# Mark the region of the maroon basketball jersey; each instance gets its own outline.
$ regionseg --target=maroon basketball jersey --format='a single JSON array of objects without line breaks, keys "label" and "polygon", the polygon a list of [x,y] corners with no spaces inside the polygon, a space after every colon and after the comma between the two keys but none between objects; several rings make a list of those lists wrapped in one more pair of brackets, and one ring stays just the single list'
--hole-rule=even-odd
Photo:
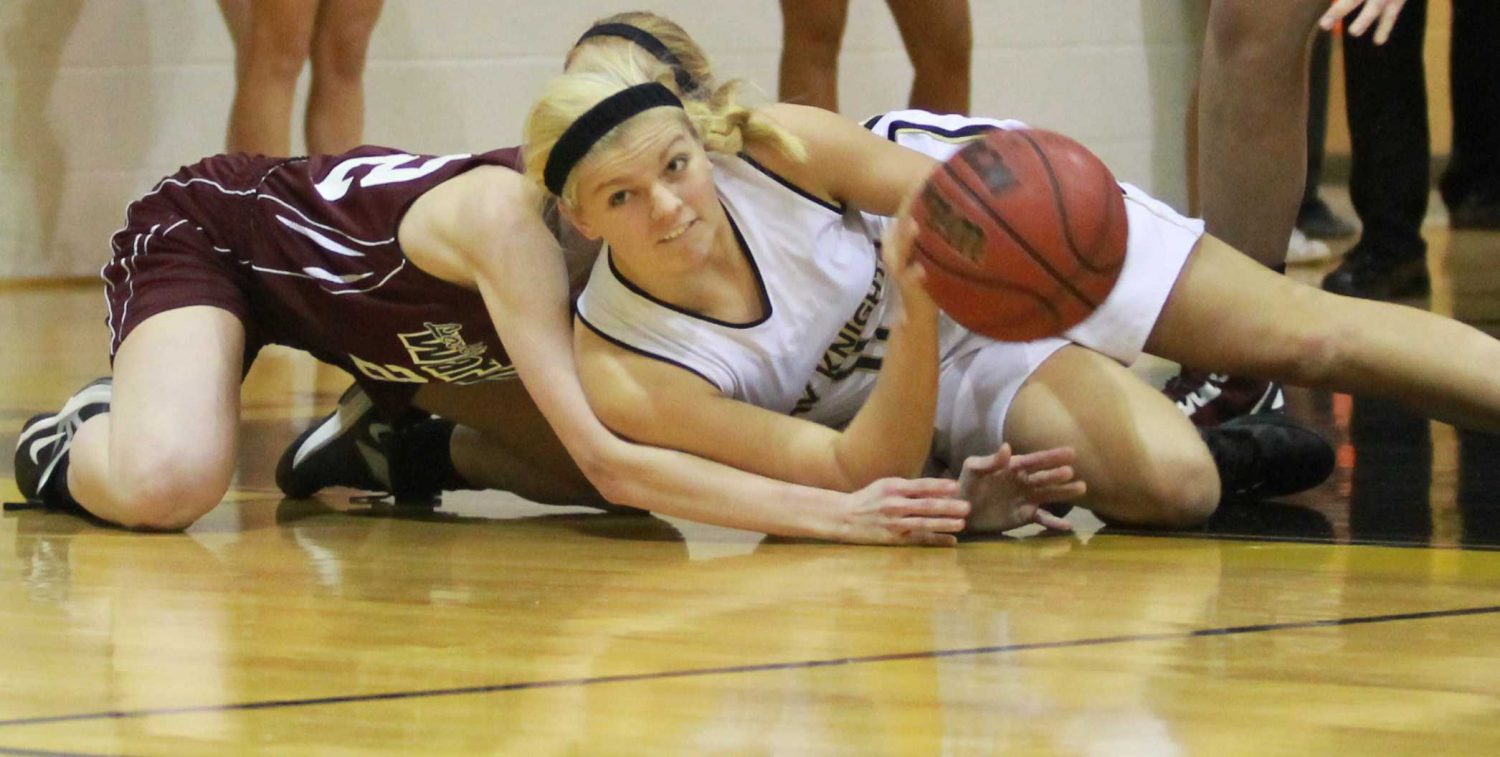
[{"label": "maroon basketball jersey", "polygon": [[237,264],[249,302],[248,337],[263,343],[277,343],[308,351],[323,360],[341,366],[363,381],[410,386],[435,381],[465,384],[511,378],[515,374],[478,293],[427,275],[406,257],[397,240],[397,230],[406,211],[422,193],[478,165],[498,165],[519,170],[519,150],[510,148],[474,155],[417,155],[366,145],[341,155],[283,159],[231,155],[212,157],[180,171],[153,191],[193,221],[213,243],[213,252]]},{"label": "maroon basketball jersey", "polygon": [[283,162],[267,174],[258,187],[251,219],[252,233],[247,256],[265,297],[251,301],[270,318],[276,342],[307,349],[366,378],[384,382],[419,383],[438,381],[466,384],[513,377],[514,373],[478,292],[438,280],[412,265],[396,240],[398,226],[410,205],[427,190],[477,165],[494,164],[517,168],[519,153],[513,148],[479,155],[418,156],[381,148],[363,147],[344,154]]}]

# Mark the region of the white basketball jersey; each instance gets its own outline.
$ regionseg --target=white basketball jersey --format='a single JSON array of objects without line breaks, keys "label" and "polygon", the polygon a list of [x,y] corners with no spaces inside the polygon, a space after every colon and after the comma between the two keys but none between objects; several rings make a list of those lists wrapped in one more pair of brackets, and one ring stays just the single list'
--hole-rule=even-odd
[{"label": "white basketball jersey", "polygon": [[764,316],[759,322],[734,325],[691,313],[657,300],[620,276],[606,247],[576,307],[580,321],[600,335],[625,348],[678,365],[697,374],[728,396],[768,409],[832,425],[848,422],[867,396],[881,361],[885,331],[882,325],[893,292],[862,217],[804,193],[757,164],[741,157],[712,155],[718,194],[762,288]]},{"label": "white basketball jersey", "polygon": [[[621,347],[680,366],[701,376],[726,396],[832,426],[847,424],[869,395],[882,362],[887,318],[899,293],[880,267],[877,241],[888,218],[833,206],[805,193],[750,161],[736,157],[713,156],[718,192],[762,287],[765,318],[753,324],[723,323],[664,304],[620,277],[606,247],[577,306],[582,323]],[[943,315],[940,319],[940,372],[935,451],[943,462],[956,467],[968,455],[992,453],[999,445],[1009,405],[1028,376],[1068,339],[1052,338],[1023,343],[998,342],[966,331]],[[1124,186],[1131,231],[1130,252],[1121,281],[1099,312],[1066,335],[1074,341],[1128,363],[1138,353],[1201,229],[1128,185]],[[1027,128],[1022,122],[933,114],[921,111],[895,111],[868,120],[864,126],[883,137],[942,161],[989,130]]]}]

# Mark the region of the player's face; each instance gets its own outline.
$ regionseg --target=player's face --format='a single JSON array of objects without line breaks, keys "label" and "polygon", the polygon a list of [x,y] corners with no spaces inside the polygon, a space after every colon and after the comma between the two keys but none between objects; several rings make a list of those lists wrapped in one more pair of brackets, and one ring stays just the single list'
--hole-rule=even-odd
[{"label": "player's face", "polygon": [[625,126],[619,137],[580,164],[574,220],[582,232],[593,238],[603,238],[617,254],[630,256],[647,255],[659,260],[699,260],[710,252],[715,239],[714,229],[724,222],[707,154],[679,113],[660,109],[643,114]]}]

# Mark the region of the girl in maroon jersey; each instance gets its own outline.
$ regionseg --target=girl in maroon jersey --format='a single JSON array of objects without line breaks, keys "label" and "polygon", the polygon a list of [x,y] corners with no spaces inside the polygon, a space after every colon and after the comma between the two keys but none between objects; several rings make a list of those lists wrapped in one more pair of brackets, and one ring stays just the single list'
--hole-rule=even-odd
[{"label": "girl in maroon jersey", "polygon": [[[882,479],[849,494],[778,482],[681,453],[623,442],[595,419],[578,382],[571,347],[568,283],[585,270],[592,251],[535,212],[544,199],[518,172],[513,150],[470,156],[418,156],[380,148],[361,148],[345,155],[290,159],[219,156],[184,169],[130,206],[105,274],[114,378],[92,382],[57,412],[28,421],[16,445],[16,479],[26,497],[52,507],[77,506],[114,524],[153,529],[182,529],[220,503],[236,463],[240,381],[259,347],[274,342],[301,348],[351,371],[388,420],[408,405],[450,420],[418,422],[404,431],[411,454],[393,455],[384,485],[422,473],[428,486],[504,488],[544,502],[606,501],[771,533],[873,543],[950,544],[968,509],[951,480]],[[1035,501],[1067,494],[1053,485],[1072,477],[1065,456],[1017,459],[993,472],[1003,496]],[[351,430],[374,431],[340,414],[315,428],[291,451],[286,478],[319,455],[359,449]],[[633,34],[650,24],[640,15],[606,20],[622,26],[581,43],[645,45],[660,57],[667,34]],[[688,89],[708,74],[685,55],[676,56]],[[359,412],[358,391],[347,409]]]}]

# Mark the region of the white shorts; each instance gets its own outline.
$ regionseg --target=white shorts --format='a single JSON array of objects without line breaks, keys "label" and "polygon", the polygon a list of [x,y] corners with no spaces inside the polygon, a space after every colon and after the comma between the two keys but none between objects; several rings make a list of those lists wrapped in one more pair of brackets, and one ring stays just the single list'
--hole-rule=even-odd
[{"label": "white shorts", "polygon": [[[1102,353],[1128,365],[1136,361],[1192,249],[1204,233],[1203,221],[1186,217],[1132,185],[1123,183],[1128,229],[1127,253],[1121,275],[1110,295],[1090,317],[1064,334],[1067,339]],[[965,145],[994,129],[1014,130],[1029,128],[1021,121],[938,114],[917,110],[891,111],[866,121],[866,125],[875,134],[939,160],[946,160]],[[866,220],[880,232],[888,219],[867,215]]]},{"label": "white shorts", "polygon": [[1128,365],[1137,360],[1189,256],[1203,233],[1203,221],[1185,218],[1132,185],[1123,184],[1129,229],[1126,255],[1120,278],[1105,301],[1090,317],[1061,336],[1020,343],[1000,342],[964,331],[944,317],[943,326],[944,355],[940,369],[934,453],[939,469],[955,475],[966,456],[991,453],[1001,445],[1009,407],[1026,380],[1059,348],[1070,343],[1087,347]]}]

